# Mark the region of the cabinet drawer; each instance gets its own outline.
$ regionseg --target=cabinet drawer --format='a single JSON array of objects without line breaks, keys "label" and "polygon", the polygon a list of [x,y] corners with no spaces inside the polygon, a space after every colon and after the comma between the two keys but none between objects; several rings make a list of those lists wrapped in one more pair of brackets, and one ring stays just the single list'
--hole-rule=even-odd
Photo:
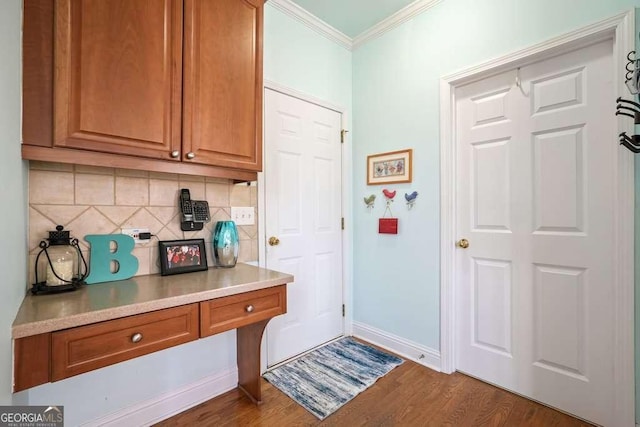
[{"label": "cabinet drawer", "polygon": [[198,339],[199,335],[198,326],[199,304],[187,305],[80,327],[52,333],[52,381],[56,381],[174,346]]},{"label": "cabinet drawer", "polygon": [[201,336],[204,337],[240,327],[286,313],[286,285],[279,286],[212,300],[201,303]]}]

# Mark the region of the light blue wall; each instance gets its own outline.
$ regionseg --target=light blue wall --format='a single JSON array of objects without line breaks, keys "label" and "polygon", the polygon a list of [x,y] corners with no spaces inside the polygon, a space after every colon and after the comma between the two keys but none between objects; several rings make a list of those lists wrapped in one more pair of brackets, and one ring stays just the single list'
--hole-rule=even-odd
[{"label": "light blue wall", "polygon": [[298,21],[290,18],[267,2],[265,8],[264,63],[264,79],[276,82],[287,87],[300,91],[349,110],[352,103],[352,53],[344,48],[313,31]]},{"label": "light blue wall", "polygon": [[[64,405],[67,425],[78,425],[172,391],[180,387],[235,367],[235,332],[226,333],[54,383],[43,385],[15,395],[10,394],[11,371],[10,327],[23,296],[26,282],[26,234],[27,173],[20,155],[20,60],[21,0],[1,0],[0,5],[0,88],[0,143],[4,149],[0,161],[0,180],[3,184],[1,192],[6,205],[18,208],[3,211],[0,223],[0,234],[3,242],[11,242],[11,248],[4,244],[0,259],[0,269],[3,273],[0,295],[0,341],[6,345],[0,345],[0,404],[23,403],[48,405],[53,404]],[[265,13],[265,78],[347,108],[351,107],[351,53],[322,37],[267,5]]]},{"label": "light blue wall", "polygon": [[0,7],[0,85],[0,146],[3,154],[0,158],[0,198],[3,202],[3,208],[0,217],[0,233],[2,245],[0,251],[0,269],[2,280],[0,287],[0,351],[0,405],[9,405],[14,401],[11,392],[11,337],[10,328],[24,293],[26,278],[26,243],[27,239],[26,226],[26,193],[27,173],[20,154],[20,142],[21,92],[20,88],[21,68],[21,0],[4,0]]},{"label": "light blue wall", "polygon": [[[639,0],[446,0],[421,15],[357,49],[353,54],[354,142],[353,168],[355,215],[354,281],[355,321],[364,323],[433,349],[439,349],[439,172],[439,79],[443,76],[559,35],[640,5]],[[393,209],[399,220],[400,235],[394,236],[377,234],[377,218],[381,216],[383,208],[381,202],[370,215],[362,202],[362,196],[374,193],[380,198],[382,186],[366,186],[366,158],[368,154],[403,149],[414,148],[414,178],[411,184],[387,186],[400,192]],[[416,189],[420,193],[413,211],[407,211],[403,202],[403,194]]]},{"label": "light blue wall", "polygon": [[29,405],[64,405],[66,425],[76,426],[170,392],[204,378],[216,375],[236,367],[235,332],[233,331],[169,349],[54,383],[47,384],[30,389],[17,395],[27,394]]}]

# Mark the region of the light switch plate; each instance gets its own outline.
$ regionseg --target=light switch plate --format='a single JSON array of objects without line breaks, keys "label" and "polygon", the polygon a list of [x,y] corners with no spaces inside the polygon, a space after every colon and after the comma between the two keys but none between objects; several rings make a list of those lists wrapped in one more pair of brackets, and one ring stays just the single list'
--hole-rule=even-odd
[{"label": "light switch plate", "polygon": [[255,225],[255,211],[254,207],[231,207],[231,219],[238,225]]}]

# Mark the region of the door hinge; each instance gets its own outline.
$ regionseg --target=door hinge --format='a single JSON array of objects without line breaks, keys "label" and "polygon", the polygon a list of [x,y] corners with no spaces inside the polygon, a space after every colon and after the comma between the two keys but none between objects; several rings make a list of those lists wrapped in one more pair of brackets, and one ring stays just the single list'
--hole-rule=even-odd
[{"label": "door hinge", "polygon": [[345,224],[344,217],[342,217],[341,220],[341,229],[344,230],[345,228]]},{"label": "door hinge", "polygon": [[344,143],[345,141],[345,136],[347,132],[349,132],[348,130],[342,129],[340,132],[341,143]]},{"label": "door hinge", "polygon": [[342,304],[342,316],[345,317],[346,310],[345,308],[345,304]]}]

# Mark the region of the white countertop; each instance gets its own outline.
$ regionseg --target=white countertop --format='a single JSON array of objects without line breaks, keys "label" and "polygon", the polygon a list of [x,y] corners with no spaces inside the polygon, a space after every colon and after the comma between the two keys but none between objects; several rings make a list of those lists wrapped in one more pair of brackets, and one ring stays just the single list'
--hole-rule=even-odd
[{"label": "white countertop", "polygon": [[153,275],[137,276],[127,280],[86,285],[76,291],[49,295],[29,295],[25,297],[12,326],[12,338],[20,338],[148,312],[237,294],[271,287],[293,282],[292,275],[239,263],[233,269],[211,268],[205,271],[168,276]]}]

